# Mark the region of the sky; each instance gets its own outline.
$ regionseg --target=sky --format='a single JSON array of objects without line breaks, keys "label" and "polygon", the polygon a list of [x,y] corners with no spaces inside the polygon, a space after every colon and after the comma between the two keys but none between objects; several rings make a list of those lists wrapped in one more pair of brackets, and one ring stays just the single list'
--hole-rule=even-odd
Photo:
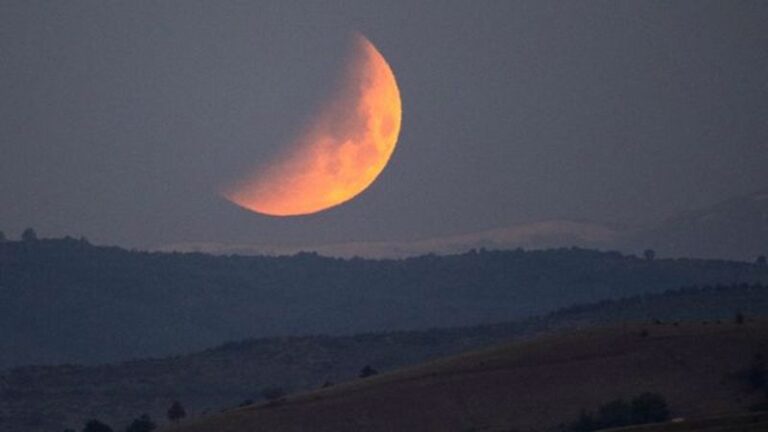
[{"label": "sky", "polygon": [[[183,242],[302,244],[429,238],[552,219],[570,219],[629,225],[650,224],[676,213],[768,187],[768,31],[768,2],[700,1],[655,2],[439,1],[110,2],[94,1],[48,2],[6,0],[0,5],[0,229],[12,238],[31,225],[42,236],[84,236],[96,243],[145,248]],[[278,219],[249,212],[222,198],[220,189],[281,152],[322,107],[340,76],[350,39],[358,31],[375,45],[393,68],[402,96],[402,128],[396,151],[375,183],[353,201],[314,215]]]}]

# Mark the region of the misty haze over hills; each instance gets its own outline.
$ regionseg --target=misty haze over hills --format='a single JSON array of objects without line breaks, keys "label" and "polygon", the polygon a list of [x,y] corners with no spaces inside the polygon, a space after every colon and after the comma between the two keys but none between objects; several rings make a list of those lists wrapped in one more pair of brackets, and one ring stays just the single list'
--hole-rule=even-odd
[{"label": "misty haze over hills", "polygon": [[[492,2],[332,1],[302,4],[285,1],[176,3],[102,2],[36,2],[8,0],[0,2],[1,29],[0,106],[0,228],[8,235],[32,226],[45,236],[83,235],[97,243],[142,248],[198,241],[231,244],[314,246],[336,243],[424,239],[465,234],[522,223],[564,219],[633,225],[651,223],[667,216],[767,187],[768,98],[765,26],[768,4],[758,1],[602,2],[502,1]],[[344,205],[310,217],[282,219],[251,214],[220,198],[219,189],[282,154],[331,94],[341,72],[350,31],[370,38],[391,65],[403,97],[403,126],[396,150],[379,179],[363,194]],[[632,245],[635,254],[652,245]]]},{"label": "misty haze over hills", "polygon": [[687,257],[749,261],[768,253],[768,188],[759,192],[730,199],[711,206],[684,212],[653,225],[641,227],[629,227],[574,220],[549,220],[460,235],[408,241],[357,242],[336,244],[292,246],[191,242],[167,245],[157,248],[164,251],[204,252],[217,254],[274,255],[289,255],[304,251],[314,251],[322,255],[339,257],[398,258],[434,253],[441,254],[461,253],[472,248],[501,249],[542,249],[574,246],[607,250],[618,250],[624,253],[637,254],[650,247],[661,257]]},{"label": "misty haze over hills", "polygon": [[462,253],[472,249],[512,249],[516,248],[539,249],[576,246],[581,247],[601,247],[611,243],[618,236],[618,231],[609,227],[592,223],[563,220],[552,220],[484,231],[469,234],[409,241],[354,242],[337,244],[296,246],[232,244],[212,243],[183,243],[159,247],[161,251],[201,252],[217,254],[270,255],[290,255],[301,252],[311,251],[326,256],[348,258],[356,257],[373,258],[402,258],[430,254],[449,254]]},{"label": "misty haze over hills", "polygon": [[759,192],[730,199],[705,208],[685,212],[666,220],[660,224],[628,234],[619,244],[625,247],[643,242],[653,248],[662,256],[684,256],[702,258],[719,258],[743,260],[751,260],[760,255],[768,255],[768,188]]}]

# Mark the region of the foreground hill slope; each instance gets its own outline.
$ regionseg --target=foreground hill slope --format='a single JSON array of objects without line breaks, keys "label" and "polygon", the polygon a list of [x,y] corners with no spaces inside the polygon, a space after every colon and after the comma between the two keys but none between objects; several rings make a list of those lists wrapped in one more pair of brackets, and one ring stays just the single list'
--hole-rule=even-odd
[{"label": "foreground hill slope", "polygon": [[619,254],[576,249],[524,251],[473,252],[449,256],[426,256],[401,260],[332,259],[310,254],[282,257],[247,257],[133,252],[117,248],[96,247],[82,241],[66,239],[0,243],[0,369],[25,364],[83,363],[90,364],[184,353],[244,338],[315,333],[338,334],[474,325],[520,319],[574,304],[662,291],[695,284],[768,282],[768,267],[736,262],[692,260],[647,260]]},{"label": "foreground hill slope", "polygon": [[764,395],[750,390],[745,375],[756,355],[768,355],[768,322],[752,322],[744,324],[622,326],[578,331],[471,353],[288,398],[281,404],[252,406],[192,421],[172,430],[179,432],[344,431],[465,431],[556,430],[560,424],[574,420],[582,409],[593,410],[608,401],[618,398],[628,398],[643,392],[659,393],[667,399],[674,417],[696,418],[745,412],[748,406],[761,401]]},{"label": "foreground hill slope", "polygon": [[191,417],[233,407],[247,400],[259,400],[263,389],[275,387],[294,392],[317,388],[326,382],[341,382],[353,380],[364,365],[370,365],[380,371],[392,371],[439,358],[559,331],[632,321],[652,323],[656,320],[672,323],[683,320],[713,323],[731,321],[739,310],[749,317],[768,316],[768,285],[736,286],[687,287],[663,293],[574,306],[546,315],[519,321],[471,327],[399,332],[362,334],[351,336],[313,336],[243,340],[189,355],[97,366],[43,366],[18,368],[0,373],[0,429],[4,432],[48,432],[80,427],[88,418],[99,418],[119,429],[141,413],[150,413],[154,419],[162,419],[172,400],[181,400]]}]

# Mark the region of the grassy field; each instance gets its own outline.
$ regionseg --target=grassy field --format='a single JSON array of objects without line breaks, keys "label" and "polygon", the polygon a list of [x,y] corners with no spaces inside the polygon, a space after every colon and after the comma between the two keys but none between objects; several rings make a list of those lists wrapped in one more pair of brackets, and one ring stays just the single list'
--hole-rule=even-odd
[{"label": "grassy field", "polygon": [[[180,432],[351,431],[466,431],[556,430],[563,424],[573,421],[582,410],[593,411],[606,402],[619,398],[630,398],[642,392],[659,393],[667,399],[673,417],[696,419],[747,413],[750,405],[763,401],[763,392],[751,390],[745,377],[757,354],[768,354],[768,322],[749,322],[741,325],[730,323],[691,324],[627,325],[571,332],[471,353],[365,379],[361,379],[320,390],[294,395],[277,404],[251,406],[185,422],[172,430]],[[664,427],[687,427],[692,423]]]}]

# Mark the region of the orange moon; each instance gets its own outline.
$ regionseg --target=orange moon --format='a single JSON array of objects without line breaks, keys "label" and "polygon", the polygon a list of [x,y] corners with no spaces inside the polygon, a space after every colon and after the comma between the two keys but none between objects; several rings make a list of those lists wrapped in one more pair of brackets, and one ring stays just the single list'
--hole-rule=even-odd
[{"label": "orange moon", "polygon": [[401,99],[394,73],[382,55],[368,39],[361,35],[356,35],[352,54],[349,59],[342,84],[294,142],[288,147],[289,151],[252,175],[245,178],[224,192],[224,196],[235,204],[252,211],[273,216],[290,216],[312,214],[341,204],[352,199],[371,185],[386,166],[395,148],[401,127]]}]

